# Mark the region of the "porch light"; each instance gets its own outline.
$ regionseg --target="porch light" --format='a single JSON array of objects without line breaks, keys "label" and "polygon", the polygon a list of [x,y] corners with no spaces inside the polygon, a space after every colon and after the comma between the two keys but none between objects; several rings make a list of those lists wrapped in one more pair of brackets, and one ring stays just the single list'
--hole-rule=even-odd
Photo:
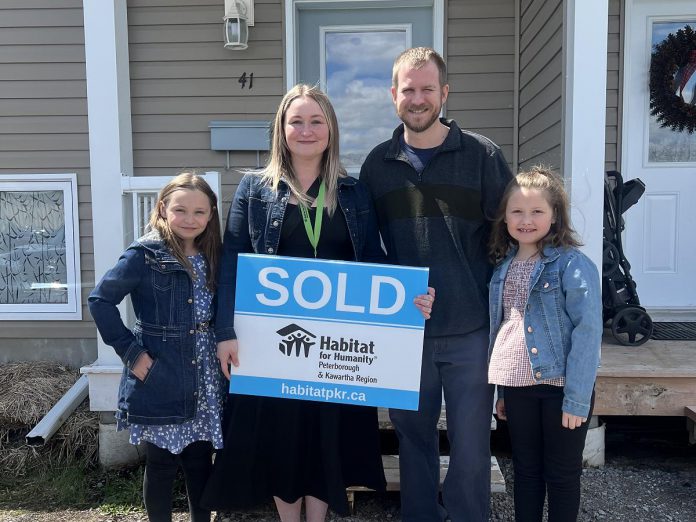
[{"label": "porch light", "polygon": [[233,50],[245,50],[248,46],[248,27],[253,25],[253,0],[225,0],[224,32],[225,48]]}]

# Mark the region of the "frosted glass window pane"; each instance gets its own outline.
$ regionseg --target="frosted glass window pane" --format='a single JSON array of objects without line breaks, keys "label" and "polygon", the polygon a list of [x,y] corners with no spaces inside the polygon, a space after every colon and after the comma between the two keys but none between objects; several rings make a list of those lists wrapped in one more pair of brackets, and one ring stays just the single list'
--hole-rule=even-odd
[{"label": "frosted glass window pane", "polygon": [[0,304],[59,304],[68,302],[68,278],[66,264],[65,216],[63,191],[36,191],[28,192],[0,191]]}]

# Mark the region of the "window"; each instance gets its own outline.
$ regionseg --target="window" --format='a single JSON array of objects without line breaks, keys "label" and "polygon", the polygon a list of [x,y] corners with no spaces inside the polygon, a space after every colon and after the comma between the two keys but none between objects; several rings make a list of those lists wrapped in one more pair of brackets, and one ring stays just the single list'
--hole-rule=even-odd
[{"label": "window", "polygon": [[81,320],[81,297],[77,203],[77,179],[75,174],[17,174],[13,175],[0,175],[0,320]]},{"label": "window", "polygon": [[[400,122],[396,114],[390,91],[393,61],[402,51],[410,47],[412,41],[410,24],[398,25],[332,26],[320,28],[320,83],[331,99],[339,121],[341,161],[348,170],[357,174],[368,153],[377,144],[390,138],[395,128]],[[364,56],[369,56],[370,60],[366,61]]]}]

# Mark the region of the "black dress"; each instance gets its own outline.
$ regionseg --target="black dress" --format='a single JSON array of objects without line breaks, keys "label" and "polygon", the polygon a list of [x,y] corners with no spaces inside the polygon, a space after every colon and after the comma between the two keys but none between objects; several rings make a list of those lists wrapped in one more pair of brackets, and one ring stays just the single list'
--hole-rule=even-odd
[{"label": "black dress", "polygon": [[[242,509],[269,502],[274,495],[291,504],[303,496],[313,496],[327,503],[334,512],[343,515],[349,513],[345,487],[362,486],[382,491],[386,485],[381,459],[377,412],[375,408],[319,402],[236,395],[229,395],[224,412],[224,449],[217,452],[213,472],[204,492],[203,505],[215,510]],[[317,254],[318,259],[354,260],[353,248],[343,213],[338,208],[330,218],[325,211]],[[279,255],[299,257],[313,257],[314,253],[307,237],[298,207],[288,204],[279,245]],[[310,209],[311,220],[314,224],[315,209]]]}]

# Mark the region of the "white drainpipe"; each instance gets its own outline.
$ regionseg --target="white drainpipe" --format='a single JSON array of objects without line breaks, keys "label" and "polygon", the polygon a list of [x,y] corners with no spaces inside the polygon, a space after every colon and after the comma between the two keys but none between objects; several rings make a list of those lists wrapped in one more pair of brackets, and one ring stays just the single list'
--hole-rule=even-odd
[{"label": "white drainpipe", "polygon": [[84,400],[88,394],[88,378],[83,375],[66,393],[31,431],[27,434],[26,439],[27,444],[31,446],[39,446],[45,444],[70,415]]}]

